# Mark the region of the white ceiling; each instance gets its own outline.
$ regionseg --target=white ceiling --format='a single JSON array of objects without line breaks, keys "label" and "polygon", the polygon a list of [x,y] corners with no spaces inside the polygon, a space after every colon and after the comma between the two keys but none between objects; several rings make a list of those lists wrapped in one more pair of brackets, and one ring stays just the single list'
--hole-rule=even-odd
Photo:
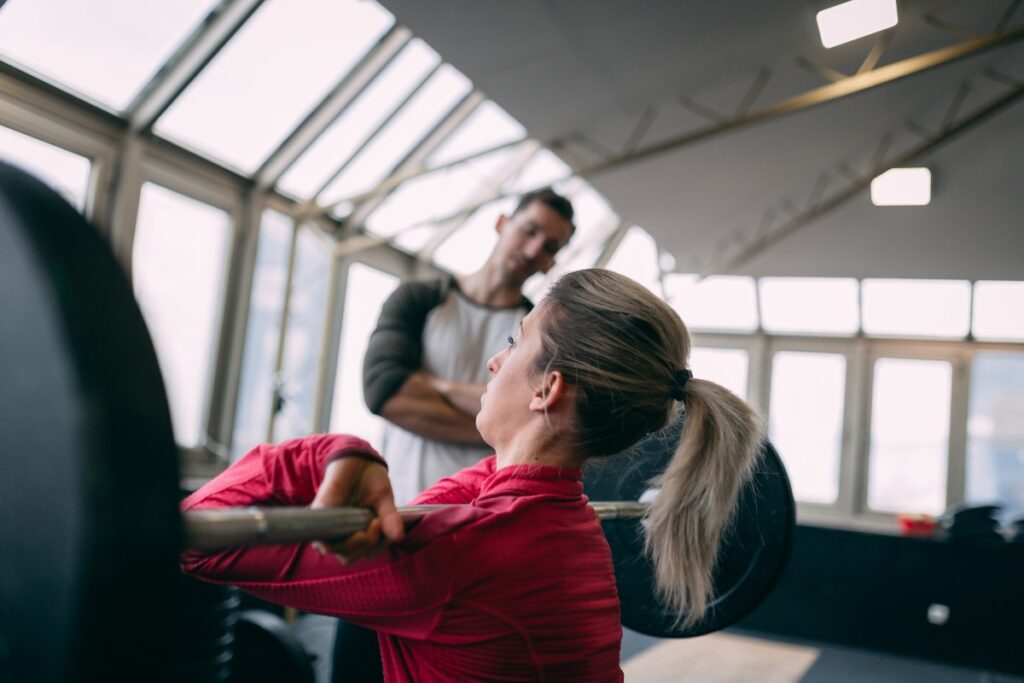
[{"label": "white ceiling", "polygon": [[[518,0],[511,2],[468,0],[384,0],[393,13],[525,125],[532,135],[560,150],[566,160],[587,166],[620,153],[645,115],[651,124],[634,143],[640,149],[710,125],[710,121],[679,102],[683,96],[722,113],[733,113],[763,68],[772,73],[754,109],[828,83],[796,62],[799,57],[847,74],[855,72],[876,41],[872,36],[829,50],[821,47],[813,17],[832,1],[752,0],[681,2],[674,0]],[[908,119],[937,130],[963,81],[970,80],[960,117],[1008,92],[1011,87],[982,74],[989,66],[1024,82],[1024,41],[1016,41],[987,52],[789,116],[747,126],[587,177],[626,220],[644,227],[677,259],[678,271],[722,270],[722,260],[740,253],[760,231],[773,231],[806,206],[821,177],[826,198],[853,183],[844,166],[856,173],[866,170],[883,137],[890,136],[886,160],[923,142],[906,125]],[[1024,181],[1024,106],[1018,101],[935,149],[916,162],[933,170],[933,202],[927,207],[873,207],[865,190],[728,271],[756,275],[1024,279]],[[899,2],[900,21],[880,66],[967,39],[926,21],[924,14],[979,34],[989,34],[1015,3],[1008,0]],[[1024,8],[1011,16],[1010,30],[1024,25]]]}]

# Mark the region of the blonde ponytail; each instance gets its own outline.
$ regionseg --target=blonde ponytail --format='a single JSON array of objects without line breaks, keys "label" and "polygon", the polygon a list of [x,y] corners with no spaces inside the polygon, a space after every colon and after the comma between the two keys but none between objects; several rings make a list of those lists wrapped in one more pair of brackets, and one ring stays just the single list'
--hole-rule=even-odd
[{"label": "blonde ponytail", "polygon": [[722,537],[733,517],[740,489],[750,477],[760,450],[764,430],[761,418],[747,403],[719,385],[699,379],[690,379],[685,386],[685,420],[679,444],[665,471],[654,483],[662,489],[652,504],[645,533],[645,548],[653,560],[657,590],[662,600],[680,615],[678,626],[691,627],[704,616],[713,593],[712,577]]},{"label": "blonde ponytail", "polygon": [[682,385],[690,350],[690,337],[679,315],[640,284],[611,271],[592,269],[566,273],[554,284],[541,306],[541,349],[535,361],[537,372],[560,371],[576,388],[576,427],[571,437],[574,448],[588,457],[612,456],[669,424],[681,396],[686,418],[677,451],[656,483],[663,490],[653,503],[645,536],[645,546],[654,563],[657,587],[665,603],[674,607],[682,627],[695,624],[704,614],[713,592],[712,576],[721,540],[732,517],[741,487],[750,477],[764,433],[761,419],[748,404],[719,385],[699,379],[689,379]]}]

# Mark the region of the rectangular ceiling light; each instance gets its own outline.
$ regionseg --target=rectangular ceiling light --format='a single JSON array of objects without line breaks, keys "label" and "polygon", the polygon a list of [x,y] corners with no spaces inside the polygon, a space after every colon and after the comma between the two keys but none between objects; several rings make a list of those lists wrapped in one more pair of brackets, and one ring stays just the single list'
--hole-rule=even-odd
[{"label": "rectangular ceiling light", "polygon": [[877,206],[921,206],[929,204],[931,193],[931,174],[928,168],[894,168],[874,178],[871,183],[871,202]]},{"label": "rectangular ceiling light", "polygon": [[850,0],[817,13],[816,18],[823,46],[830,48],[891,27],[896,25],[898,20],[895,0]]}]

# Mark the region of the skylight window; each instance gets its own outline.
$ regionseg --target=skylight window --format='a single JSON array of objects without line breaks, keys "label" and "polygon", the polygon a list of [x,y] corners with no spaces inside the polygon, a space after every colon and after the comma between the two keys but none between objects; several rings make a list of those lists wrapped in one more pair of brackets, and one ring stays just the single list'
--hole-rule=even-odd
[{"label": "skylight window", "polygon": [[282,189],[301,198],[310,198],[327,184],[331,174],[337,170],[423,80],[440,61],[440,57],[420,39],[413,39],[366,88],[320,137],[300,157],[280,179],[279,184]]},{"label": "skylight window", "polygon": [[835,334],[846,335],[855,333],[859,326],[858,282],[854,279],[830,278],[782,278],[770,277],[759,280],[762,325],[766,331],[777,333],[816,334]]},{"label": "skylight window", "polygon": [[570,167],[548,149],[542,149],[533,155],[516,176],[506,184],[505,191],[513,193],[520,193],[553,183],[568,177],[571,172]]},{"label": "skylight window", "polygon": [[498,237],[495,227],[499,215],[507,215],[514,210],[516,201],[512,198],[504,198],[485,205],[479,209],[454,233],[438,248],[434,255],[434,262],[439,266],[457,275],[466,275],[481,267],[492,250]]},{"label": "skylight window", "polygon": [[346,74],[393,23],[393,17],[376,2],[359,0],[269,0],[251,17],[156,124],[157,132],[180,141],[251,174],[331,89],[342,75]]},{"label": "skylight window", "polygon": [[521,139],[527,134],[525,128],[491,100],[482,103],[445,141],[428,159],[429,166],[438,166],[502,144]]},{"label": "skylight window", "polygon": [[974,287],[973,324],[973,333],[976,338],[988,340],[1024,341],[1024,282],[986,281],[978,281]]},{"label": "skylight window", "polygon": [[931,195],[931,174],[928,168],[894,168],[878,176],[872,180],[870,189],[872,203],[877,206],[920,206],[929,204]]},{"label": "skylight window", "polygon": [[897,25],[898,19],[895,0],[850,0],[817,13],[816,18],[822,42],[825,48],[834,47]]},{"label": "skylight window", "polygon": [[862,284],[863,328],[867,334],[894,336],[929,337],[947,337],[956,338],[966,336],[969,329],[970,283],[962,281],[926,280],[904,280],[866,279]]},{"label": "skylight window", "polygon": [[679,314],[687,326],[692,329],[750,332],[757,328],[758,320],[755,283],[752,278],[736,276],[710,276],[698,282],[696,275],[666,274],[663,279],[668,295],[668,302]]},{"label": "skylight window", "polygon": [[471,89],[472,85],[466,77],[446,63],[440,67],[437,71],[403,108],[373,139],[344,170],[341,175],[324,190],[320,202],[328,204],[372,189],[389,175],[413,149]]},{"label": "skylight window", "polygon": [[653,237],[639,226],[634,226],[629,229],[607,264],[607,269],[620,273],[642,284],[661,299],[662,295],[657,245]]},{"label": "skylight window", "polygon": [[581,247],[587,245],[603,243],[618,225],[620,220],[604,197],[585,180],[576,177],[553,187],[556,191],[568,197],[573,204],[576,230],[569,244],[575,244]]},{"label": "skylight window", "polygon": [[442,219],[475,201],[481,201],[481,193],[492,193],[500,183],[500,175],[508,172],[509,159],[515,153],[513,148],[506,148],[461,164],[440,170],[408,180],[389,196],[367,219],[366,226],[370,232],[383,236],[390,236],[418,224]]},{"label": "skylight window", "polygon": [[121,0],[91,0],[87,2],[69,2],[65,0],[8,0],[0,13],[0,54],[5,60],[14,62],[115,110],[123,110],[173,52],[217,3],[213,0],[177,0],[173,2],[125,2]]}]

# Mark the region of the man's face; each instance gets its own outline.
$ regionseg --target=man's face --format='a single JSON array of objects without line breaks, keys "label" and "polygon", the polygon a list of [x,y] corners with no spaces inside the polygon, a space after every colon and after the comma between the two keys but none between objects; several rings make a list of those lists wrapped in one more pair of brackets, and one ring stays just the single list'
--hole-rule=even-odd
[{"label": "man's face", "polygon": [[534,201],[512,216],[499,218],[496,228],[499,234],[499,241],[495,248],[498,267],[506,284],[512,287],[520,287],[529,277],[538,272],[546,272],[552,267],[557,253],[568,241],[572,233],[572,224],[543,201]]}]

